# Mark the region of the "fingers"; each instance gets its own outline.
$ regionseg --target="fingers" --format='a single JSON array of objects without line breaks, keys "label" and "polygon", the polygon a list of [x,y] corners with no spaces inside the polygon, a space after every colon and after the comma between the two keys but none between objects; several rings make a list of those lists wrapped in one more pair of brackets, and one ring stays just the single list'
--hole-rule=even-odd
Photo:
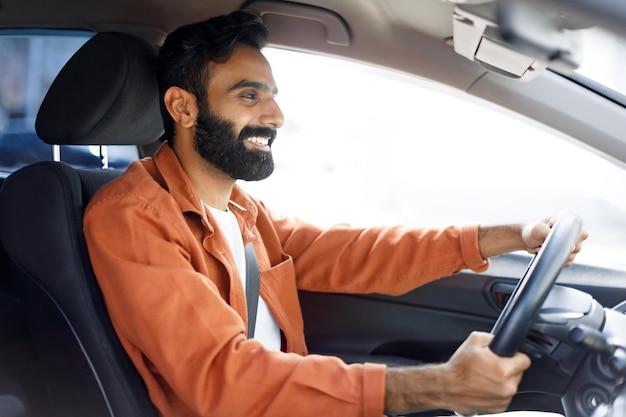
[{"label": "fingers", "polygon": [[475,331],[470,334],[465,343],[488,349],[489,354],[493,355],[495,358],[488,358],[488,359],[497,361],[502,359],[503,368],[503,372],[502,376],[506,378],[507,377],[522,373],[531,366],[531,361],[528,356],[520,352],[516,352],[515,355],[509,358],[503,358],[498,356],[492,352],[489,346],[492,341],[494,336],[492,334]]},{"label": "fingers", "polygon": [[511,358],[512,371],[521,374],[530,367],[531,363],[530,358],[526,355],[520,352],[516,352],[514,356]]},{"label": "fingers", "polygon": [[576,243],[565,265],[567,267],[571,266],[573,263],[575,259],[577,254],[582,250],[583,242],[588,238],[589,234],[586,228],[585,229],[584,225],[579,235]]},{"label": "fingers", "polygon": [[[547,237],[555,221],[556,217],[547,217],[535,223],[530,223],[523,228],[522,235],[522,239],[527,251],[532,254],[538,253],[543,243]],[[578,253],[582,250],[583,242],[588,238],[589,234],[586,228],[583,226],[575,244],[565,264],[566,268],[572,265]]]},{"label": "fingers", "polygon": [[493,413],[505,411],[512,398],[516,393],[524,372],[530,365],[532,361],[525,355],[520,352],[509,358],[498,357],[489,349],[489,345],[493,338],[490,334],[479,332],[473,332],[459,348],[447,364],[453,377],[448,386],[453,391],[452,396],[455,400],[455,411],[463,414],[480,413]]}]

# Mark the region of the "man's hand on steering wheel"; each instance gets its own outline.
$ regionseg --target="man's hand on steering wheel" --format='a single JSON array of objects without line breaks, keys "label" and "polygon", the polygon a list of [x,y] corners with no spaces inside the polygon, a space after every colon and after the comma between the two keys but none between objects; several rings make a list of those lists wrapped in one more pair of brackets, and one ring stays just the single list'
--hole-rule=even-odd
[{"label": "man's hand on steering wheel", "polygon": [[[551,216],[535,222],[526,224],[522,229],[521,237],[526,251],[532,254],[536,254],[547,237],[556,219],[556,216]],[[583,226],[576,242],[569,257],[564,266],[567,267],[571,266],[577,254],[581,251],[583,242],[588,238],[588,232],[584,226]]]},{"label": "man's hand on steering wheel", "polygon": [[[532,254],[537,254],[546,239],[558,216],[550,216],[531,223],[523,224],[493,225],[480,225],[478,232],[478,244],[480,252],[484,259],[520,250],[524,250]],[[577,253],[582,249],[582,245],[589,235],[583,225],[580,232],[564,266],[567,267],[573,263]]]}]

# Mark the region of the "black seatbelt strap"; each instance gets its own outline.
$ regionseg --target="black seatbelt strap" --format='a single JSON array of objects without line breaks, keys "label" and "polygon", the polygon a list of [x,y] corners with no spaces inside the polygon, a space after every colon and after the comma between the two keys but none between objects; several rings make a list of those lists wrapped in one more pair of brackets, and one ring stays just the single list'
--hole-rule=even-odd
[{"label": "black seatbelt strap", "polygon": [[248,328],[247,335],[250,340],[254,337],[258,304],[260,289],[260,273],[256,257],[251,243],[248,243],[245,248],[246,268],[246,296],[248,319]]}]

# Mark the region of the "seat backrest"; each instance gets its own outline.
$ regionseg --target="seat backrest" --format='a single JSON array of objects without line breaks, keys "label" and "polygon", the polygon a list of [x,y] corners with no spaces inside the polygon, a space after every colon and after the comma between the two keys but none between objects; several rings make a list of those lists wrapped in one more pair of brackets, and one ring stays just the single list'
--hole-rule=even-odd
[{"label": "seat backrest", "polygon": [[[23,417],[28,416],[26,406],[28,399],[23,386],[28,376],[31,365],[34,361],[32,355],[24,352],[32,349],[31,339],[27,333],[20,301],[16,294],[15,288],[6,253],[0,249],[0,417]],[[29,396],[35,395],[29,392]]]},{"label": "seat backrest", "polygon": [[[88,201],[99,188],[121,172],[112,170],[77,170],[63,163],[48,161],[27,166],[10,175],[0,189],[0,241],[8,256],[18,293],[23,300],[27,318],[42,367],[42,378],[46,381],[52,407],[48,415],[63,417],[79,416],[108,417],[156,416],[156,412],[149,399],[146,388],[115,334],[90,263],[82,228],[83,212]],[[36,126],[38,134],[46,143],[91,145],[110,144],[147,144],[158,140],[163,131],[159,110],[155,70],[156,47],[138,38],[120,33],[109,32],[95,35],[73,56],[55,79],[39,111]]]}]

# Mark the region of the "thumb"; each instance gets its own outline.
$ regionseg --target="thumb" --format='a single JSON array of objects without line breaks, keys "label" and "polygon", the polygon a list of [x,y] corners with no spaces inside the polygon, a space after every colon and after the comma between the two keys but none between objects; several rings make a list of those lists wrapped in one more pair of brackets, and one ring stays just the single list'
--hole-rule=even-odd
[{"label": "thumb", "polygon": [[547,237],[550,231],[551,227],[551,223],[545,222],[538,222],[527,225],[523,230],[522,235],[522,239],[524,244],[527,251],[531,253],[536,253],[539,249]]}]

